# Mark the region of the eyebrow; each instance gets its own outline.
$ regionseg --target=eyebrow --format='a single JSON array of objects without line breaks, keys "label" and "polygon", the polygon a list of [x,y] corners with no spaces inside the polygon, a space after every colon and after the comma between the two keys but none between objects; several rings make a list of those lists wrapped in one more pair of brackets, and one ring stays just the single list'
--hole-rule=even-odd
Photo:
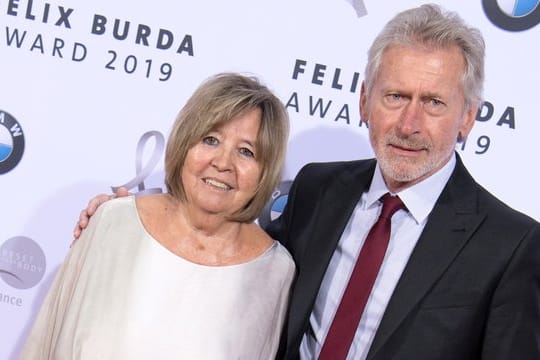
[{"label": "eyebrow", "polygon": [[258,141],[252,142],[251,140],[247,140],[245,139],[241,141],[244,142],[251,146],[252,147],[254,147],[255,149],[257,142]]}]

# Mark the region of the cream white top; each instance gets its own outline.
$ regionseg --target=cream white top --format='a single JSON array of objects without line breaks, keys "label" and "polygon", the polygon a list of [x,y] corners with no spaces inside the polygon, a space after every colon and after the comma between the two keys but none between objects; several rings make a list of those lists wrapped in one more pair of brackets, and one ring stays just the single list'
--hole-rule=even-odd
[{"label": "cream white top", "polygon": [[249,262],[228,266],[206,266],[193,263],[171,253],[146,232],[138,215],[134,198],[128,197],[110,201],[101,205],[78,241],[74,244],[48,292],[20,359],[198,359],[273,359],[276,353],[295,269],[291,256],[277,241],[265,252]]}]

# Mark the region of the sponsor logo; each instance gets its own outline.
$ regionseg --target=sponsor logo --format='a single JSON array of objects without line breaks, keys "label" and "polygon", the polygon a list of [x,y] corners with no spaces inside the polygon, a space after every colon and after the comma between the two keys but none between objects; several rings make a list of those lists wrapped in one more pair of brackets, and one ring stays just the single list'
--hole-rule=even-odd
[{"label": "sponsor logo", "polygon": [[18,289],[28,289],[33,287],[41,281],[45,273],[46,267],[46,258],[44,253],[40,246],[30,238],[21,236],[17,236],[6,240],[0,247],[0,278],[7,284],[13,288]]},{"label": "sponsor logo", "polygon": [[355,10],[358,17],[361,17],[367,15],[367,10],[363,0],[346,0]]},{"label": "sponsor logo", "polygon": [[530,29],[540,23],[540,0],[518,0],[514,1],[500,0],[482,0],[482,4],[487,17],[493,24],[502,29],[510,31],[522,31]]},{"label": "sponsor logo", "polygon": [[[146,188],[144,182],[149,176],[158,164],[165,149],[165,137],[158,131],[148,131],[141,136],[136,148],[135,171],[136,169],[135,177],[127,182],[121,185],[111,187],[112,191],[115,192],[121,187],[125,187],[129,190],[138,187],[138,194],[162,193],[162,188]],[[147,142],[154,138],[154,147],[146,163],[143,167],[143,158],[145,154],[145,148],[147,148]]]},{"label": "sponsor logo", "polygon": [[23,155],[25,144],[24,134],[20,125],[14,117],[8,113],[0,110],[0,175],[8,172],[17,166]]},{"label": "sponsor logo", "polygon": [[280,216],[284,209],[288,199],[288,194],[293,181],[287,179],[286,181],[282,181],[272,195],[271,198],[262,210],[258,220],[259,225],[264,228],[273,220]]}]

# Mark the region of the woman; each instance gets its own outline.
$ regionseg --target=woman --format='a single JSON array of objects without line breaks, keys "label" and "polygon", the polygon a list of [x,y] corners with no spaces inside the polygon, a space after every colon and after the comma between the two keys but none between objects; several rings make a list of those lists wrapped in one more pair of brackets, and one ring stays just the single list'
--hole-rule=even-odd
[{"label": "woman", "polygon": [[294,264],[288,252],[253,222],[277,185],[284,157],[288,131],[288,118],[283,105],[269,90],[255,79],[235,74],[220,74],[209,79],[198,88],[178,115],[170,134],[166,150],[165,179],[168,193],[116,199],[100,207],[79,240],[74,244],[45,299],[22,355],[24,359],[269,359],[275,356],[286,309],[289,291],[294,275]]}]

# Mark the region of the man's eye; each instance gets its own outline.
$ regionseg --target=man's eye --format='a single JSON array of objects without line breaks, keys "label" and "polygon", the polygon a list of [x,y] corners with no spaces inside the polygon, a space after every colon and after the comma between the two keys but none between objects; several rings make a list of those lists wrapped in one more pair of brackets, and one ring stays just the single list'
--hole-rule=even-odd
[{"label": "man's eye", "polygon": [[435,114],[439,114],[443,112],[446,108],[446,104],[442,101],[438,99],[434,98],[430,98],[429,100],[428,98],[425,104],[425,107],[427,111]]},{"label": "man's eye", "polygon": [[248,157],[254,157],[254,153],[249,149],[244,147],[240,149],[240,153],[245,156]]},{"label": "man's eye", "polygon": [[445,104],[441,101],[437,99],[430,99],[430,105],[435,106],[440,106]]},{"label": "man's eye", "polygon": [[218,139],[212,136],[205,136],[202,141],[204,144],[211,145],[215,145],[219,143]]},{"label": "man's eye", "polygon": [[402,95],[395,93],[390,94],[386,95],[386,101],[389,103],[397,103],[403,100],[403,96]]}]

